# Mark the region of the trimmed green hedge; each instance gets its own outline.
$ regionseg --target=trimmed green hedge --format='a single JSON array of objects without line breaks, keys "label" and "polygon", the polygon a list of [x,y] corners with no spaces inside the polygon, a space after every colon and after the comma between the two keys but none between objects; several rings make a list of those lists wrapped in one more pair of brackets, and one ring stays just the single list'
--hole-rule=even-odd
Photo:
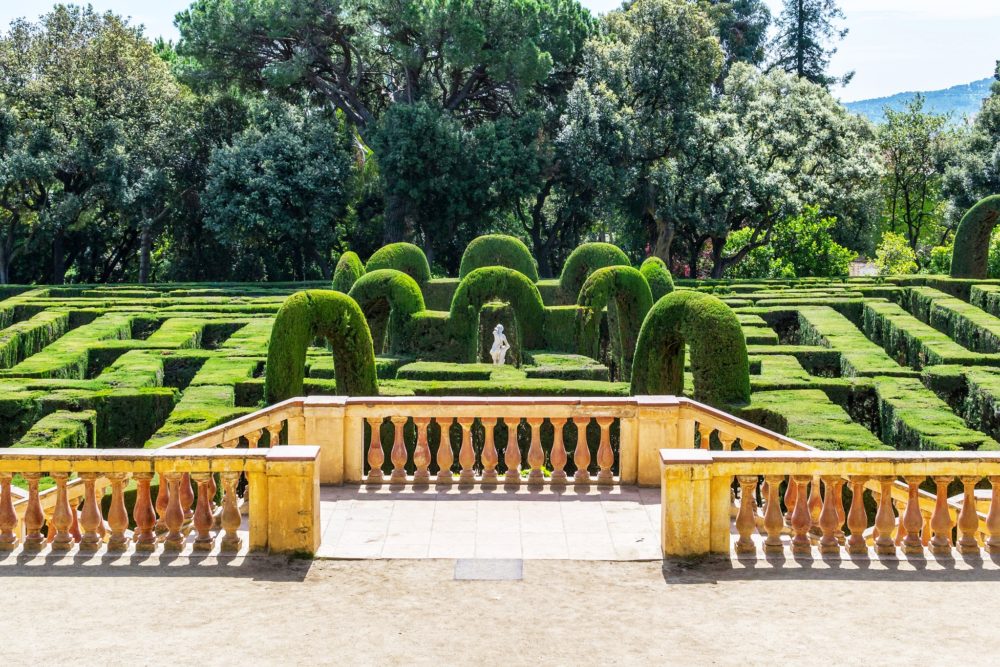
[{"label": "trimmed green hedge", "polygon": [[96,431],[97,413],[92,410],[74,412],[59,410],[43,417],[32,426],[28,431],[12,448],[48,448],[67,449],[92,448],[96,446]]},{"label": "trimmed green hedge", "polygon": [[461,259],[459,278],[463,279],[475,269],[492,266],[498,266],[510,268],[521,272],[533,282],[538,282],[537,265],[528,247],[519,239],[512,236],[500,234],[478,236],[468,245]]},{"label": "trimmed green hedge", "polygon": [[393,354],[411,352],[411,346],[407,344],[407,332],[411,318],[415,314],[426,309],[419,285],[406,273],[391,269],[379,269],[365,274],[359,278],[349,292],[349,296],[356,301],[363,311],[370,330],[375,348],[380,353],[386,350]]},{"label": "trimmed green hedge", "polygon": [[959,223],[955,236],[950,275],[954,278],[964,278],[985,279],[987,275],[987,267],[991,235],[1000,217],[1000,195],[992,195],[981,200],[968,210]]},{"label": "trimmed green hedge", "polygon": [[597,269],[615,265],[631,266],[631,262],[623,251],[613,244],[600,242],[592,242],[583,244],[574,249],[565,262],[560,278],[560,288],[568,297],[575,300],[589,275]]},{"label": "trimmed green hedge", "polygon": [[654,302],[666,295],[674,290],[674,285],[672,277],[664,261],[657,256],[652,256],[644,260],[640,268],[640,272],[646,279],[651,291]]},{"label": "trimmed green hedge", "polygon": [[525,349],[538,349],[544,346],[545,309],[540,295],[533,282],[522,273],[506,267],[484,267],[473,271],[461,281],[452,301],[449,320],[455,337],[464,348],[462,361],[475,362],[477,353],[479,312],[483,305],[494,300],[509,302],[514,311],[522,344]]},{"label": "trimmed green hedge", "polygon": [[596,270],[590,275],[580,291],[578,301],[577,337],[579,354],[598,359],[600,351],[600,322],[607,307],[609,328],[614,327],[619,345],[617,364],[620,370],[620,378],[626,381],[631,378],[631,366],[642,323],[653,304],[653,298],[649,285],[641,272],[629,266],[611,266]]},{"label": "trimmed green hedge", "polygon": [[430,266],[423,251],[416,245],[404,242],[399,242],[386,245],[375,252],[369,259],[365,268],[366,272],[382,269],[393,269],[401,271],[407,274],[419,284],[423,284],[430,280],[431,276]]},{"label": "trimmed green hedge", "polygon": [[690,345],[690,362],[694,379],[694,399],[719,407],[746,404],[750,399],[749,361],[746,344],[738,318],[730,308],[714,296],[690,291],[676,291],[662,298],[649,311],[642,325],[634,359],[631,387],[633,394],[658,394],[677,395],[683,392],[685,346]]},{"label": "trimmed green hedge", "polygon": [[347,251],[341,255],[335,269],[332,281],[332,288],[336,291],[347,293],[361,276],[365,274],[365,267],[357,253],[351,251]]},{"label": "trimmed green hedge", "polygon": [[265,396],[268,403],[274,403],[302,394],[306,352],[310,343],[319,335],[328,339],[333,349],[338,392],[347,395],[377,395],[378,391],[372,338],[362,310],[352,298],[341,293],[327,290],[311,290],[296,293],[286,299],[275,320],[269,344],[265,378]]}]

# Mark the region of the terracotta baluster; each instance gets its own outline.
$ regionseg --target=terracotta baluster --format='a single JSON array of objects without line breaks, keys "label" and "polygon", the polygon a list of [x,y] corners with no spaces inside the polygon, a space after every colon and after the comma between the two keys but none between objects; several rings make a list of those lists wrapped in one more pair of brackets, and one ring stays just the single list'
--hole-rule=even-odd
[{"label": "terracotta baluster", "polygon": [[822,476],[822,481],[824,488],[824,497],[818,523],[822,533],[822,537],[820,541],[820,552],[826,554],[840,554],[840,543],[837,538],[837,531],[840,525],[837,505],[842,505],[842,498],[837,492],[840,476]]},{"label": "terracotta baluster", "polygon": [[462,431],[462,437],[459,450],[458,460],[460,468],[459,479],[459,483],[464,486],[470,485],[475,482],[475,451],[473,447],[471,429],[474,422],[474,418],[466,417],[462,417],[457,419]]},{"label": "terracotta baluster", "polygon": [[901,545],[907,536],[907,530],[902,520],[903,512],[900,506],[900,501],[893,499],[892,506],[895,509],[896,515],[900,518],[896,526],[896,535],[894,541],[897,547]]},{"label": "terracotta baluster", "polygon": [[69,474],[64,472],[54,472],[50,474],[56,483],[57,495],[52,517],[49,523],[50,531],[54,531],[54,535],[51,541],[51,547],[53,551],[66,551],[73,547],[74,541],[70,531],[73,520],[72,514],[73,510],[69,502],[66,486]]},{"label": "terracotta baluster", "polygon": [[991,554],[995,554],[1000,553],[1000,476],[990,476],[989,479],[992,487],[992,491],[990,508],[986,522],[986,531],[989,536],[986,545]]},{"label": "terracotta baluster", "polygon": [[522,459],[517,436],[519,420],[513,419],[508,425],[508,436],[504,456],[505,464],[507,468],[504,480],[506,484],[516,484],[520,483],[520,468]]},{"label": "terracotta baluster", "polygon": [[107,475],[110,481],[112,490],[111,501],[108,513],[108,524],[110,531],[107,547],[108,552],[120,552],[127,549],[129,541],[126,533],[129,523],[124,497],[124,487],[128,480],[128,473],[111,473]]},{"label": "terracotta baluster", "polygon": [[864,506],[863,495],[867,478],[862,476],[851,476],[850,483],[852,494],[851,506],[847,516],[847,524],[851,534],[847,541],[847,551],[852,554],[867,554],[868,548],[863,532],[867,529],[867,514]]},{"label": "terracotta baluster", "polygon": [[496,484],[498,480],[497,469],[499,462],[499,457],[495,442],[495,428],[498,420],[495,418],[482,418],[481,420],[484,430],[484,444],[481,456],[483,468],[482,483],[487,484]]},{"label": "terracotta baluster", "polygon": [[564,468],[568,460],[568,456],[565,446],[563,429],[568,419],[562,418],[550,418],[549,421],[553,426],[554,432],[552,448],[550,454],[550,461],[552,466],[551,483],[553,484],[564,485],[567,481],[567,476]]},{"label": "terracotta baluster", "polygon": [[979,519],[975,499],[975,485],[978,481],[978,477],[970,476],[961,476],[960,479],[963,485],[963,503],[958,518],[958,528],[959,532],[958,547],[961,554],[975,554],[979,552],[980,547],[977,539],[979,526]]},{"label": "terracotta baluster", "polygon": [[808,502],[808,507],[811,523],[811,531],[816,534],[822,534],[820,529],[819,520],[823,505],[823,500],[820,487],[820,477],[817,475],[813,475]]},{"label": "terracotta baluster", "polygon": [[415,469],[413,481],[416,484],[429,484],[430,480],[429,466],[431,461],[431,455],[427,437],[427,428],[430,422],[430,418],[426,417],[418,417],[414,419],[417,438],[413,457]]},{"label": "terracotta baluster", "polygon": [[923,555],[923,544],[920,537],[920,532],[923,526],[923,518],[919,508],[919,486],[924,480],[924,476],[908,476],[904,478],[908,486],[908,497],[905,511],[900,521],[906,530],[907,534],[903,542],[903,551],[908,555]]},{"label": "terracotta baluster", "polygon": [[393,468],[391,475],[391,482],[398,484],[405,483],[407,478],[405,467],[406,466],[408,457],[405,445],[404,436],[404,428],[407,418],[399,416],[394,416],[389,419],[394,427],[394,443],[390,455]]},{"label": "terracotta baluster", "polygon": [[544,477],[542,469],[544,462],[544,453],[541,444],[540,434],[541,426],[544,422],[544,418],[535,418],[533,417],[526,420],[531,430],[531,439],[527,457],[529,469],[529,473],[527,481],[529,485],[541,485],[544,481]]},{"label": "terracotta baluster", "polygon": [[25,534],[23,547],[26,552],[37,552],[45,545],[45,536],[40,532],[45,520],[39,497],[38,485],[41,475],[40,473],[25,473],[24,477],[28,485],[28,499],[24,519]]},{"label": "terracotta baluster", "polygon": [[279,446],[281,443],[281,434],[283,425],[280,421],[279,423],[267,426],[267,430],[269,435],[269,447]]},{"label": "terracotta baluster", "polygon": [[756,549],[752,536],[756,529],[756,503],[755,496],[758,479],[756,475],[739,475],[738,480],[740,487],[740,501],[738,514],[735,522],[739,537],[735,545],[736,553],[755,553]]},{"label": "terracotta baluster", "polygon": [[765,479],[767,486],[767,493],[765,502],[764,527],[767,535],[764,545],[764,553],[779,554],[783,552],[782,534],[784,526],[783,517],[780,504],[779,489],[784,476],[778,475],[767,475]]},{"label": "terracotta baluster", "polygon": [[797,487],[792,481],[792,477],[788,476],[786,488],[783,498],[786,509],[785,520],[786,525],[790,527],[797,499]]},{"label": "terracotta baluster", "polygon": [[133,514],[136,526],[133,538],[137,551],[154,551],[156,546],[156,538],[154,530],[156,519],[152,502],[150,487],[153,473],[134,473],[137,485],[136,502]]},{"label": "terracotta baluster", "polygon": [[71,509],[71,521],[69,531],[73,538],[74,542],[79,543],[81,537],[81,533],[79,523],[79,510],[82,503],[82,498],[70,503]]},{"label": "terracotta baluster", "polygon": [[380,430],[383,419],[372,417],[367,419],[371,429],[371,434],[367,456],[367,460],[370,468],[368,473],[367,480],[370,483],[380,483],[384,479],[382,470],[382,466],[384,462],[384,455],[381,442]]},{"label": "terracotta baluster", "polygon": [[437,452],[437,463],[439,468],[436,479],[436,482],[440,484],[449,484],[453,482],[452,468],[454,463],[454,456],[451,443],[450,432],[450,424],[447,425],[442,423],[440,429],[440,440]]},{"label": "terracotta baluster", "polygon": [[192,506],[195,498],[194,491],[191,482],[191,478],[189,473],[183,473],[179,485],[179,500],[184,516],[184,525],[189,526],[194,514]]},{"label": "terracotta baluster", "polygon": [[896,546],[892,536],[895,525],[895,517],[892,507],[891,491],[894,481],[893,476],[880,476],[878,480],[880,487],[877,512],[875,519],[875,527],[878,533],[875,542],[876,553],[883,555],[894,555],[896,551]]},{"label": "terracotta baluster", "polygon": [[[711,432],[708,428],[701,424],[699,424],[699,431],[700,449],[705,450],[710,450],[710,438]],[[703,428],[705,430],[700,430]]]},{"label": "terracotta baluster", "polygon": [[933,479],[936,486],[936,492],[935,507],[931,519],[931,527],[933,534],[930,544],[931,552],[936,555],[950,555],[952,547],[952,532],[953,524],[948,504],[948,487],[955,477],[951,476],[935,476]]},{"label": "terracotta baluster", "polygon": [[15,531],[18,519],[13,504],[11,486],[13,474],[8,472],[0,472],[0,551],[9,551],[15,549],[18,544],[18,537]]},{"label": "terracotta baluster", "polygon": [[165,477],[169,497],[169,501],[164,518],[164,522],[167,528],[167,532],[163,538],[165,550],[174,551],[179,551],[183,548],[184,536],[181,530],[184,523],[184,515],[180,500],[180,491],[181,473],[173,472],[161,473],[161,489],[164,485],[163,481]]},{"label": "terracotta baluster", "polygon": [[[792,544],[793,553],[800,554],[811,554],[811,545],[808,534],[811,526],[811,518],[807,502],[796,502],[795,507],[792,513],[791,526],[794,533]],[[792,475],[792,481],[796,486],[796,496],[800,499],[806,499],[807,486],[812,478],[807,475]]]},{"label": "terracotta baluster", "polygon": [[718,435],[723,451],[732,451],[733,444],[737,438],[721,431],[718,431]]},{"label": "terracotta baluster", "polygon": [[[247,440],[249,450],[258,448],[259,442],[263,434],[263,430],[255,430],[250,432],[249,432],[244,436]],[[197,483],[194,485],[197,486]]]},{"label": "terracotta baluster", "polygon": [[211,499],[209,495],[209,482],[212,473],[193,473],[193,477],[197,486],[197,502],[193,519],[193,526],[196,532],[196,536],[193,546],[194,550],[207,551],[214,547],[214,539],[211,533],[213,522]]},{"label": "terracotta baluster", "polygon": [[833,483],[832,490],[835,500],[835,507],[837,514],[837,526],[835,532],[836,539],[840,545],[846,544],[846,535],[843,529],[846,522],[846,514],[843,499],[843,490],[846,480],[842,477],[838,476]]},{"label": "terracotta baluster", "polygon": [[238,551],[242,542],[238,532],[242,522],[237,505],[236,494],[236,486],[238,482],[240,473],[232,472],[223,472],[221,476],[223,491],[223,500],[221,520],[221,525],[224,532],[221,544],[222,551]]},{"label": "terracotta baluster", "polygon": [[597,454],[597,462],[600,469],[597,478],[597,484],[607,486],[613,484],[614,479],[612,469],[614,462],[614,455],[610,441],[610,427],[614,420],[614,417],[598,417],[597,422],[601,430],[600,442]]},{"label": "terracotta baluster", "polygon": [[575,484],[590,484],[590,479],[589,468],[591,460],[591,456],[588,444],[586,431],[590,421],[590,417],[574,417],[573,420],[577,427],[577,439],[574,454],[574,462],[577,469],[574,478]]},{"label": "terracotta baluster", "polygon": [[162,534],[166,533],[167,529],[165,521],[166,512],[170,502],[170,491],[167,483],[162,474],[158,478],[159,481],[155,507],[157,518],[154,529],[158,536],[162,537]]}]

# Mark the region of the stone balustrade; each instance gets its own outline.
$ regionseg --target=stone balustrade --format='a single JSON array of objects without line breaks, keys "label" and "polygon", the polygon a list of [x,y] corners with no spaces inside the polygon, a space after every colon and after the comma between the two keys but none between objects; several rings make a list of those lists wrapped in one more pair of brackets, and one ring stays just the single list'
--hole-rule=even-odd
[{"label": "stone balustrade", "polygon": [[[710,554],[758,554],[868,554],[872,547],[877,555],[903,554],[917,558],[928,553],[944,557],[956,550],[962,554],[979,554],[983,548],[1000,554],[1000,452],[870,452],[665,450],[660,451],[662,482],[662,548],[665,556],[688,556]],[[988,485],[990,496],[987,516],[980,515],[982,489],[977,499],[976,486]],[[865,508],[865,495],[873,497],[877,510],[871,518]],[[906,497],[898,506],[894,501],[894,491],[902,484]],[[960,489],[957,507],[949,501],[949,487]],[[736,538],[730,533],[734,511],[734,486],[738,489],[735,516]],[[925,499],[933,501],[932,511],[925,511]]]},{"label": "stone balustrade", "polygon": [[[0,550],[7,551],[20,547],[27,553],[68,551],[121,553],[131,550],[142,552],[179,552],[189,546],[194,551],[238,552],[243,546],[258,552],[313,554],[318,547],[320,537],[318,447],[292,446],[258,450],[169,448],[157,450],[68,450],[34,449],[0,450]],[[241,543],[242,512],[248,515],[248,544]],[[54,486],[46,492],[39,492],[41,479],[51,479]],[[110,502],[105,512],[102,499],[110,486]],[[221,503],[216,507],[217,484],[221,484]],[[154,479],[158,481],[155,500],[152,491]],[[21,493],[15,483],[27,488]]]}]

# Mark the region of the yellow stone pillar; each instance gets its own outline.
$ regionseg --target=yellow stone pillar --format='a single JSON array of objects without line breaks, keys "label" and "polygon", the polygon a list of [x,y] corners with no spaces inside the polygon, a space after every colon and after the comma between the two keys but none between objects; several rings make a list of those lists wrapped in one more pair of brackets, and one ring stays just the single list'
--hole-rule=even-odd
[{"label": "yellow stone pillar", "polygon": [[347,397],[330,396],[322,397],[306,397],[303,401],[302,419],[303,427],[303,438],[301,442],[294,442],[290,440],[290,444],[314,445],[320,447],[319,476],[321,484],[342,484],[345,480],[345,409]]},{"label": "yellow stone pillar", "polygon": [[[656,486],[660,481],[659,449],[665,449],[692,448],[694,423],[690,419],[690,429],[679,421],[679,402],[675,396],[636,396],[637,447],[636,462],[636,480],[640,486]],[[684,434],[690,430],[690,442],[684,439]],[[627,469],[623,463],[623,471]]]},{"label": "yellow stone pillar", "polygon": [[[312,557],[319,548],[321,537],[321,523],[319,493],[319,468],[320,448],[313,446],[285,446],[268,451],[266,460],[267,544],[269,553],[296,554]],[[256,490],[250,502],[257,499]],[[251,536],[251,544],[256,541]],[[254,514],[251,507],[251,520]]]},{"label": "yellow stone pillar", "polygon": [[[713,551],[712,520],[712,487],[710,475],[712,453],[697,449],[664,449],[659,452],[661,469],[661,517],[662,553],[666,557],[705,555]],[[728,533],[729,499],[727,487],[724,507]]]}]

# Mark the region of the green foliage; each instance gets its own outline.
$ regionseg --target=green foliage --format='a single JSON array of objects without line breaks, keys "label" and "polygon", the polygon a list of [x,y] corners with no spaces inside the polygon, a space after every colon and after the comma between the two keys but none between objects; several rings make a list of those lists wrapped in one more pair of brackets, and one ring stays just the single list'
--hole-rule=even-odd
[{"label": "green foliage", "polygon": [[520,239],[508,235],[495,234],[477,237],[469,244],[462,257],[459,275],[460,279],[464,278],[474,269],[490,266],[499,266],[511,268],[522,273],[535,283],[538,279],[538,273],[536,263],[529,249]]},{"label": "green foliage", "polygon": [[309,344],[318,336],[326,337],[333,350],[338,392],[347,395],[377,395],[378,391],[372,338],[361,309],[353,299],[339,292],[319,290],[297,292],[285,300],[275,319],[268,348],[265,382],[265,395],[267,402],[272,404],[302,394],[306,351]]},{"label": "green foliage", "polygon": [[881,242],[876,250],[875,263],[880,275],[901,275],[917,273],[918,268],[916,261],[916,255],[903,236],[887,231],[883,236]]},{"label": "green foliage", "polygon": [[336,291],[348,293],[354,284],[365,272],[365,267],[357,253],[350,251],[346,251],[341,255],[336,266],[333,277],[332,288]]},{"label": "green foliage", "polygon": [[982,279],[986,277],[991,235],[1000,217],[1000,195],[992,195],[982,199],[966,212],[959,224],[955,236],[951,266],[951,276],[957,278],[969,278]]},{"label": "green foliage", "polygon": [[579,354],[597,359],[599,355],[600,325],[606,307],[608,311],[608,326],[615,331],[620,356],[616,360],[622,380],[630,380],[632,372],[631,367],[641,326],[654,301],[648,283],[641,272],[629,266],[610,266],[593,271],[579,292],[578,303],[580,307],[578,313],[577,340]]},{"label": "green foliage", "polygon": [[631,266],[631,262],[623,251],[613,244],[600,242],[593,242],[580,245],[571,253],[564,266],[560,278],[560,286],[563,292],[572,298],[577,298],[584,283],[591,274],[598,269],[610,266]]},{"label": "green foliage", "polygon": [[431,276],[430,267],[423,251],[417,246],[410,243],[400,242],[386,245],[375,252],[369,259],[365,267],[366,272],[370,272],[381,269],[395,269],[408,275],[421,285],[430,280]]},{"label": "green foliage", "polygon": [[971,130],[961,138],[956,154],[945,172],[944,190],[950,201],[950,216],[952,224],[957,222],[961,216],[983,198],[1000,193],[1000,64],[998,64],[989,96],[983,102],[981,108],[972,121]]},{"label": "green foliage", "polygon": [[411,352],[410,348],[407,344],[407,332],[413,315],[426,309],[419,285],[408,274],[392,269],[378,269],[366,273],[355,282],[349,293],[350,297],[358,303],[365,315],[376,349],[381,353],[386,347],[391,354]]},{"label": "green foliage", "polygon": [[96,446],[96,431],[97,413],[92,410],[73,412],[60,410],[47,415],[34,424],[29,431],[11,448],[42,448],[75,449],[92,448]]},{"label": "green foliage", "polygon": [[836,27],[836,22],[845,19],[843,11],[838,6],[836,0],[786,0],[776,22],[777,33],[772,44],[774,62],[773,66],[824,87],[839,84],[847,84],[853,76],[853,71],[839,77],[830,76],[827,72],[830,58],[838,50],[829,43],[841,39],[847,35],[848,29]]},{"label": "green foliage", "polygon": [[644,260],[640,268],[640,272],[646,280],[650,288],[652,294],[653,302],[657,301],[665,295],[673,291],[674,287],[673,279],[665,263],[658,257],[653,256]]},{"label": "green foliage", "polygon": [[693,396],[696,400],[720,407],[749,403],[750,397],[749,362],[746,343],[738,318],[728,306],[712,295],[689,291],[675,291],[659,300],[648,313],[641,328],[634,358],[631,388],[633,394],[655,394],[678,395],[683,392],[685,347],[690,345],[690,362],[694,380]]},{"label": "green foliage", "polygon": [[517,320],[517,328],[525,349],[537,349],[545,344],[545,307],[534,283],[522,273],[505,267],[483,267],[470,272],[460,283],[452,301],[449,318],[454,335],[463,347],[462,361],[476,362],[478,342],[478,328],[479,312],[483,305],[494,300],[510,302]]},{"label": "green foliage", "polygon": [[[928,272],[934,274],[950,274],[953,251],[953,245],[947,245],[945,246],[936,246],[931,249],[929,255],[929,262],[927,268]],[[991,237],[991,244],[990,255],[993,256],[994,237]],[[1000,277],[1000,263],[996,267],[996,277]],[[1000,254],[998,254],[998,259],[1000,259]]]}]

